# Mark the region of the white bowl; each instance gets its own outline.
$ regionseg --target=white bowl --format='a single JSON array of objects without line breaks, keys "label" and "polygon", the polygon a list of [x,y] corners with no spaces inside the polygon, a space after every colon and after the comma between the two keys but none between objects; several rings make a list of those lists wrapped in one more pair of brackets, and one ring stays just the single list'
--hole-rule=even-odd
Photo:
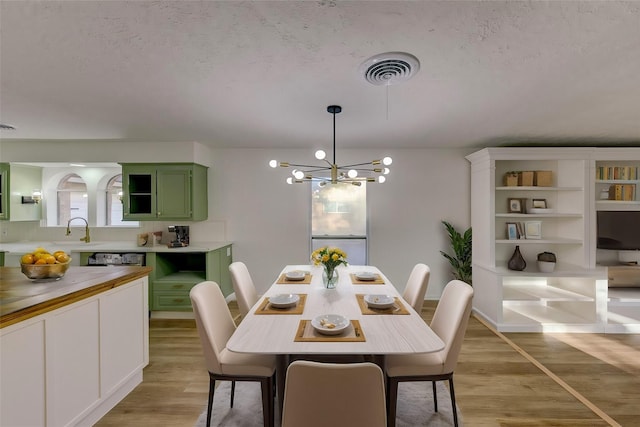
[{"label": "white bowl", "polygon": [[550,273],[554,271],[556,264],[555,262],[541,261],[537,261],[538,269],[542,272],[546,273]]},{"label": "white bowl", "polygon": [[362,271],[364,272],[357,272],[355,275],[358,280],[365,281],[372,281],[376,279],[376,275],[374,273],[370,272]]},{"label": "white bowl", "polygon": [[279,308],[286,308],[291,307],[296,305],[300,299],[298,294],[277,294],[269,297],[269,302],[272,307]]},{"label": "white bowl", "polygon": [[305,278],[306,273],[303,271],[297,270],[293,270],[295,271],[290,271],[285,274],[285,276],[288,280],[292,280],[299,281],[306,279]]},{"label": "white bowl", "polygon": [[365,295],[364,300],[370,308],[385,309],[393,306],[395,302],[395,298],[389,295],[383,295],[374,294],[370,295]]},{"label": "white bowl", "polygon": [[310,321],[315,330],[322,334],[329,335],[336,335],[340,334],[350,325],[350,321],[345,317],[340,315],[334,314],[325,314],[316,317]]}]

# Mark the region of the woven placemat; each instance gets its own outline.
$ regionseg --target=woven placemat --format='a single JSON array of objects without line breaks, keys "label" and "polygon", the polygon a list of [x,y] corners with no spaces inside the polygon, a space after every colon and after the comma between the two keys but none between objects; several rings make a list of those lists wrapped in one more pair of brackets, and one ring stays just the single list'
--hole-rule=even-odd
[{"label": "woven placemat", "polygon": [[367,315],[379,314],[390,315],[406,315],[410,314],[398,297],[393,297],[395,298],[395,302],[393,306],[385,309],[380,309],[370,308],[364,300],[365,294],[356,294],[357,301],[361,310],[362,314]]},{"label": "woven placemat", "polygon": [[286,273],[281,274],[280,276],[276,282],[276,284],[310,284],[311,282],[312,275],[310,273],[306,272],[304,279],[300,280],[290,280],[286,278]]},{"label": "woven placemat", "polygon": [[356,274],[351,273],[350,275],[352,283],[353,284],[371,285],[374,284],[383,284],[385,283],[383,279],[382,279],[380,275],[376,274],[375,275],[376,278],[373,280],[361,280],[357,278]]},{"label": "woven placemat", "polygon": [[305,304],[307,295],[305,294],[298,294],[300,299],[296,305],[291,307],[283,308],[277,308],[272,306],[269,301],[269,297],[265,297],[263,301],[253,314],[257,315],[262,314],[302,314],[304,309]]},{"label": "woven placemat", "polygon": [[299,342],[362,342],[366,341],[363,331],[358,320],[351,320],[351,324],[341,335],[323,335],[317,332],[313,327],[310,320],[301,320],[295,337],[294,341]]}]

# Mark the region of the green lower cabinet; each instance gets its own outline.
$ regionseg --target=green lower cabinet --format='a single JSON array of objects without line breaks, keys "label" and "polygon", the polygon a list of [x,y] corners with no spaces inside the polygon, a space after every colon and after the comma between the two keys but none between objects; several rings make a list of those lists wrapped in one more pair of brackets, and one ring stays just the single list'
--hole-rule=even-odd
[{"label": "green lower cabinet", "polygon": [[152,311],[192,311],[189,293],[192,287],[201,282],[207,280],[214,281],[219,284],[225,296],[233,292],[228,268],[232,258],[231,245],[213,251],[205,252],[159,252],[147,254],[146,264],[153,268],[150,277],[150,307]]}]

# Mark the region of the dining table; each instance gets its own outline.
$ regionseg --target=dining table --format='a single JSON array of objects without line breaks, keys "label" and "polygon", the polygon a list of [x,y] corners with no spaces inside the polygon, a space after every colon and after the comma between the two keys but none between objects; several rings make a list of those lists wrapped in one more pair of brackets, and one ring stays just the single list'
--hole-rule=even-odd
[{"label": "dining table", "polygon": [[[327,289],[323,282],[321,266],[305,265],[286,265],[272,284],[242,320],[227,343],[227,349],[232,352],[271,355],[275,355],[277,360],[276,377],[278,404],[282,414],[286,370],[291,359],[322,357],[361,356],[370,358],[384,370],[384,357],[388,355],[412,354],[436,352],[444,349],[444,343],[417,312],[403,299],[394,285],[377,267],[370,265],[351,265],[338,267],[339,279],[334,289]],[[328,335],[325,326],[328,321],[334,319],[333,315],[343,316],[350,323],[340,334]],[[376,300],[390,300],[394,303],[388,308],[374,308]],[[275,306],[271,301],[287,301],[288,298],[296,302],[287,307]]]}]

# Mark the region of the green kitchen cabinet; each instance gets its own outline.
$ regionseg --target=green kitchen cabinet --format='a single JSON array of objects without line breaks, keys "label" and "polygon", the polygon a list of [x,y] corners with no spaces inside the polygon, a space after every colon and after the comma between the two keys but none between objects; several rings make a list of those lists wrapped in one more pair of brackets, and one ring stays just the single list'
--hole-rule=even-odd
[{"label": "green kitchen cabinet", "polygon": [[208,215],[207,188],[207,167],[192,163],[151,164],[143,163],[127,164],[123,163],[123,219],[141,221],[149,220],[196,221],[206,220]]},{"label": "green kitchen cabinet", "polygon": [[10,167],[8,163],[0,163],[0,220],[9,220],[9,167]]},{"label": "green kitchen cabinet", "polygon": [[150,275],[150,283],[149,304],[152,311],[191,311],[192,309],[189,292],[196,284],[206,280],[214,281],[219,284],[225,296],[233,292],[230,276],[228,269],[232,259],[231,245],[214,250],[205,252],[156,252],[147,254],[146,265],[153,269]]}]

